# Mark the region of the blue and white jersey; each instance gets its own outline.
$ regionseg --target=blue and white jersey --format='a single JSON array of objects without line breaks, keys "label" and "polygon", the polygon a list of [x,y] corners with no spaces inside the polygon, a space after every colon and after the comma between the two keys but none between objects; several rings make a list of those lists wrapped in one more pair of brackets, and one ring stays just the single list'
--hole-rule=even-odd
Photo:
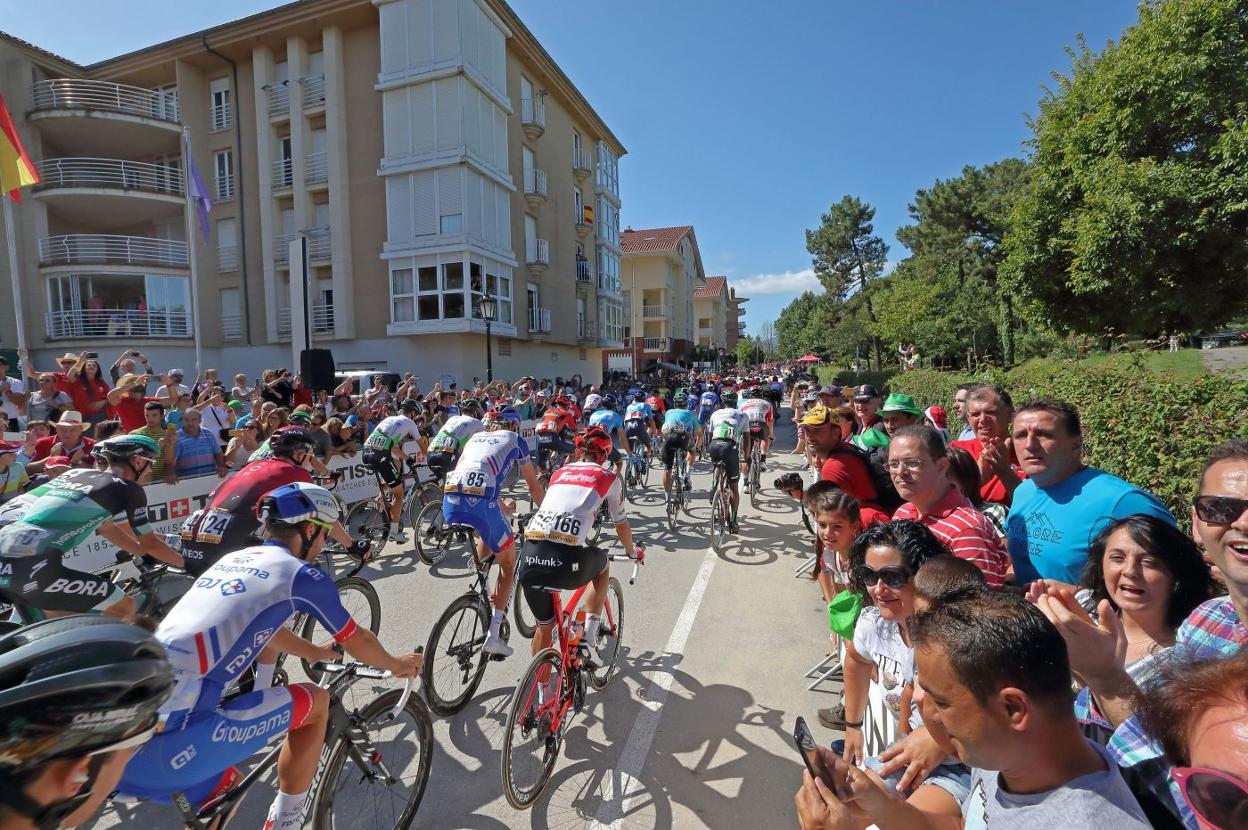
[{"label": "blue and white jersey", "polygon": [[594,412],[589,421],[590,425],[600,425],[612,436],[613,442],[617,441],[617,430],[623,427],[623,421],[619,413],[609,409],[601,409]]},{"label": "blue and white jersey", "polygon": [[477,432],[465,443],[455,469],[448,474],[443,490],[447,495],[479,497],[489,500],[496,498],[498,491],[509,484],[508,475],[518,463],[529,459],[530,455],[526,441],[516,433],[503,429]]},{"label": "blue and white jersey", "polygon": [[628,404],[625,412],[624,419],[626,421],[637,419],[648,421],[653,418],[654,414],[652,407],[648,404],[644,402],[633,402]]},{"label": "blue and white jersey", "polygon": [[688,409],[671,409],[665,415],[661,430],[665,434],[684,433],[692,434],[701,429],[701,423],[696,414]]},{"label": "blue and white jersey", "polygon": [[159,625],[155,636],[164,646],[175,669],[175,690],[159,712],[166,717],[165,731],[180,728],[190,715],[219,707],[224,689],[246,669],[290,616],[306,611],[340,642],[349,639],[358,628],[342,605],[333,579],[314,566],[299,560],[280,544],[268,542],[223,556],[199,578]]},{"label": "blue and white jersey", "polygon": [[709,390],[702,393],[698,399],[697,410],[699,416],[708,415],[718,407],[719,403],[719,397],[714,391]]}]

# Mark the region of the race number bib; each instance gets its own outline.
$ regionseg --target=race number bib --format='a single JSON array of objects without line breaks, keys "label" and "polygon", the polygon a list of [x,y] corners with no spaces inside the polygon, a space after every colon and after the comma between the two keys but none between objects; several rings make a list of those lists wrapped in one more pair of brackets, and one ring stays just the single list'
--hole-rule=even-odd
[{"label": "race number bib", "polygon": [[526,529],[526,539],[535,541],[544,540],[553,541],[568,545],[578,545],[582,527],[582,519],[574,515],[562,513],[543,511],[539,510],[533,517]]},{"label": "race number bib", "polygon": [[484,495],[489,484],[486,474],[481,470],[460,470],[456,469],[448,474],[444,488],[444,492],[451,493],[458,493],[473,496],[480,496]]},{"label": "race number bib", "polygon": [[458,449],[458,443],[456,438],[451,434],[441,433],[432,440],[430,447],[430,451],[445,452],[452,452]]},{"label": "race number bib", "polygon": [[53,534],[52,530],[19,523],[7,527],[4,532],[0,534],[0,554],[7,556],[25,556],[37,554],[44,548],[46,542]]},{"label": "race number bib", "polygon": [[183,540],[207,544],[219,544],[223,538],[234,517],[227,511],[214,508],[209,508],[197,512],[182,527],[180,535]]},{"label": "race number bib", "polygon": [[736,440],[736,430],[734,425],[728,422],[721,422],[714,427],[713,439],[722,440]]},{"label": "race number bib", "polygon": [[666,434],[684,434],[686,431],[686,427],[684,423],[680,421],[671,421],[663,423],[662,431]]},{"label": "race number bib", "polygon": [[373,432],[367,439],[364,447],[378,450],[387,451],[391,448],[392,442],[391,438],[383,432]]}]

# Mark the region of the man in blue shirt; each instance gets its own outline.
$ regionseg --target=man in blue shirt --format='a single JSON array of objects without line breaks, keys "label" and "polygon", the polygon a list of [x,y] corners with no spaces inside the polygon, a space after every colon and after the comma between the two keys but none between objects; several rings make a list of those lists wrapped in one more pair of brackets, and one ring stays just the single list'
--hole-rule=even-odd
[{"label": "man in blue shirt", "polygon": [[1026,478],[1015,491],[1007,523],[1007,540],[1017,583],[1024,584],[1040,578],[1078,585],[1087,560],[1090,543],[1109,521],[1137,514],[1149,514],[1176,525],[1175,519],[1156,497],[1115,476],[1082,463],[1082,436],[1078,412],[1071,404],[1055,399],[1038,399],[1025,403],[1016,413],[1013,423],[1013,447]]}]

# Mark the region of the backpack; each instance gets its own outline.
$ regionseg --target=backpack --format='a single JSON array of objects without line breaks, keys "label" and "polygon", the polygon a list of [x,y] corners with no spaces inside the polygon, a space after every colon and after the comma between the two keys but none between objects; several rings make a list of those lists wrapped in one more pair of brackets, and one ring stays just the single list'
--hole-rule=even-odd
[{"label": "backpack", "polygon": [[893,483],[887,467],[888,453],[888,445],[866,449],[861,448],[851,443],[843,442],[833,452],[853,455],[863,461],[877,492],[876,503],[890,515],[905,502],[898,493]]}]

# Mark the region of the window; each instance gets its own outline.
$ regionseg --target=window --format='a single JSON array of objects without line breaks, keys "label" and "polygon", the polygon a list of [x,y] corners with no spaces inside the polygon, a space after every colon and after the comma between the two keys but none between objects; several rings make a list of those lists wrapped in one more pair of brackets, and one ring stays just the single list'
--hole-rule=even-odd
[{"label": "window", "polygon": [[176,276],[149,276],[130,274],[70,274],[51,277],[48,282],[48,303],[47,332],[49,337],[187,337],[192,336],[188,278]]},{"label": "window", "polygon": [[231,108],[229,82],[227,78],[219,78],[210,82],[210,114],[212,131],[219,131],[229,129],[231,125],[232,113]]},{"label": "window", "polygon": [[237,227],[235,219],[220,219],[216,224],[217,258],[217,268],[218,272],[238,271]]},{"label": "window", "polygon": [[620,267],[619,255],[605,246],[599,244],[598,248],[599,256],[599,276],[598,285],[600,289],[620,294],[621,286],[619,267]]},{"label": "window", "polygon": [[576,168],[588,167],[588,161],[582,158],[582,153],[583,139],[579,132],[573,131],[572,154],[573,167]]},{"label": "window", "polygon": [[229,340],[241,339],[241,305],[239,288],[225,288],[220,290],[221,318],[221,329],[222,339]]},{"label": "window", "polygon": [[623,308],[617,300],[599,299],[599,317],[600,333],[603,339],[610,342],[622,342],[625,336]]},{"label": "window", "polygon": [[605,142],[598,142],[597,186],[617,199],[619,195],[618,178],[618,161],[608,148]]},{"label": "window", "polygon": [[585,222],[584,209],[584,201],[582,192],[579,187],[575,187],[573,194],[574,222],[579,223]]},{"label": "window", "polygon": [[[514,323],[512,281],[509,270],[487,260],[484,269],[481,263],[474,261],[470,263],[472,302],[472,314],[474,318],[480,319],[479,303],[487,293],[497,300],[496,323],[510,325]],[[482,283],[482,273],[483,269],[486,274]]]},{"label": "window", "polygon": [[620,245],[619,226],[619,209],[604,196],[600,195],[597,200],[597,210],[595,218],[598,225],[598,238],[617,247]]},{"label": "window", "polygon": [[415,293],[413,279],[413,269],[409,268],[396,269],[391,272],[392,322],[398,323],[415,321]]},{"label": "window", "polygon": [[232,199],[234,195],[233,155],[231,150],[225,150],[214,153],[215,189],[216,201],[223,201]]},{"label": "window", "polygon": [[458,234],[463,232],[463,214],[449,214],[440,217],[440,234]]},{"label": "window", "polygon": [[463,320],[470,316],[480,320],[479,303],[487,292],[498,300],[497,322],[506,325],[513,324],[513,304],[510,269],[488,260],[473,260],[468,263],[469,279],[465,282],[464,261],[454,260],[435,264],[431,262],[417,267],[400,267],[391,271],[391,319],[393,323],[417,323],[447,320]]}]

